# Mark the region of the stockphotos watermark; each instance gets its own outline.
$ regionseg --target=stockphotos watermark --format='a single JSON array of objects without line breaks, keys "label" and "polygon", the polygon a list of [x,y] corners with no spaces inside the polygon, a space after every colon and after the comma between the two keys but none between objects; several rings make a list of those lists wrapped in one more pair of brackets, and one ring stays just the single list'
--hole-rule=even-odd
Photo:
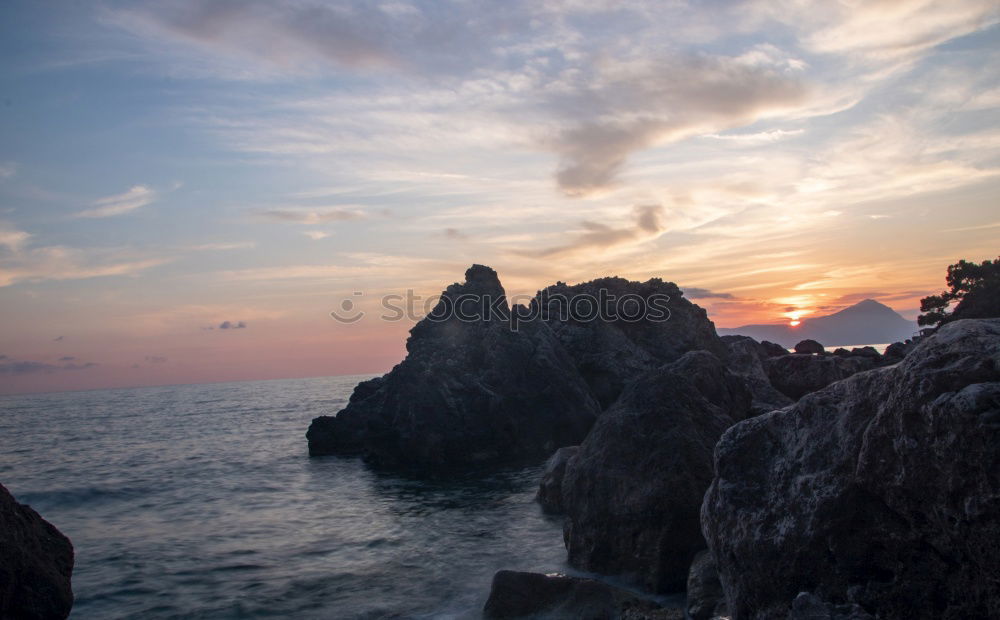
[{"label": "stockphotos watermark", "polygon": [[[379,298],[381,312],[379,319],[387,322],[427,320],[433,322],[457,321],[462,322],[507,321],[515,331],[520,323],[539,319],[586,323],[595,321],[636,323],[641,322],[663,322],[670,319],[669,296],[657,293],[644,296],[632,293],[618,295],[602,288],[595,293],[566,293],[543,291],[537,296],[524,294],[512,296],[466,293],[456,295],[442,294],[424,297],[409,289],[403,294],[387,294]],[[355,291],[340,302],[339,308],[331,311],[330,316],[339,323],[352,324],[361,321],[368,313],[359,307],[365,295],[362,291]]]}]

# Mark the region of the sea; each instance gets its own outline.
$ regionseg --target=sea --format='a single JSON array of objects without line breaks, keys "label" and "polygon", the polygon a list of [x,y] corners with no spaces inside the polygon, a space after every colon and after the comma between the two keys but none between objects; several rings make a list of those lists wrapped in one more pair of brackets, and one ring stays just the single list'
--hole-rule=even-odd
[{"label": "sea", "polygon": [[308,457],[305,433],[313,416],[335,413],[345,404],[355,384],[369,376],[354,376],[0,396],[0,483],[71,538],[75,549],[73,618],[479,618],[494,572],[500,569],[574,573],[566,564],[559,518],[544,515],[533,500],[540,474],[540,466],[489,472],[460,471],[432,479],[374,472],[356,458]]}]

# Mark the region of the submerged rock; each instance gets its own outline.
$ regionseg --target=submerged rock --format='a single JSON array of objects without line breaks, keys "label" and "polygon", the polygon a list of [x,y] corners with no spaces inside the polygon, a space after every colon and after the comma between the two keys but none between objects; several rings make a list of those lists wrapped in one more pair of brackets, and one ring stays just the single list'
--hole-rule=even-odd
[{"label": "submerged rock", "polygon": [[0,484],[0,618],[18,618],[43,620],[68,617],[73,603],[71,577],[74,561],[73,547],[70,540],[28,506],[18,503],[5,487]]},{"label": "submerged rock", "polygon": [[562,447],[547,461],[536,496],[536,501],[538,501],[545,512],[552,514],[559,514],[563,512],[562,497],[562,486],[568,462],[579,452],[579,446]]},{"label": "submerged rock", "polygon": [[571,564],[584,570],[622,576],[655,592],[683,591],[691,562],[697,551],[706,547],[699,527],[699,511],[704,493],[712,478],[712,450],[723,430],[748,415],[751,397],[742,380],[728,371],[720,360],[705,350],[687,353],[677,361],[646,373],[628,386],[615,404],[603,414],[566,468],[562,499],[566,515],[564,536]]},{"label": "submerged rock", "polygon": [[625,385],[641,373],[677,359],[687,351],[708,350],[720,357],[726,356],[726,351],[705,311],[683,297],[681,290],[673,283],[656,278],[638,283],[613,276],[571,286],[560,283],[539,291],[532,303],[570,354],[579,372],[587,382],[602,407],[607,407],[618,397]]},{"label": "submerged rock", "polygon": [[[593,579],[502,570],[494,575],[489,597],[483,611],[484,618],[492,619],[551,618],[607,620],[622,619],[638,620],[671,617],[664,614],[660,605],[652,601],[640,598],[629,591],[611,586]],[[684,614],[673,613],[673,617],[680,620]]]},{"label": "submerged rock", "polygon": [[[449,286],[435,310],[412,328],[407,344],[408,357],[383,377],[359,384],[346,407],[335,416],[316,417],[307,433],[310,455],[359,454],[372,464],[387,466],[413,465],[430,466],[499,462],[548,456],[558,447],[580,443],[601,410],[571,358],[544,321],[522,321],[512,330],[506,296],[494,270],[477,264],[466,271],[466,283]],[[457,307],[464,316],[447,311]]]},{"label": "submerged rock", "polygon": [[794,406],[741,422],[725,432],[716,449],[716,476],[704,500],[702,529],[716,560],[731,612],[738,618],[785,618],[799,593],[805,591],[835,605],[854,604],[881,618],[1000,618],[1000,414],[1000,320],[956,320],[924,340],[899,363],[858,374],[805,397]]}]

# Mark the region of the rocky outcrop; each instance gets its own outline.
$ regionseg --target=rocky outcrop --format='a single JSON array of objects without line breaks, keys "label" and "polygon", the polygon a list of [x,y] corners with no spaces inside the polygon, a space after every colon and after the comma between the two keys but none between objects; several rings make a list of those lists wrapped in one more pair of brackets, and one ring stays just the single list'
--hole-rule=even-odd
[{"label": "rocky outcrop", "polygon": [[768,359],[764,361],[764,367],[772,386],[784,395],[796,400],[809,393],[816,391],[859,372],[872,369],[879,365],[879,361],[866,356],[818,355],[807,355],[796,353]]},{"label": "rocky outcrop", "polygon": [[640,598],[626,590],[614,587],[593,579],[502,570],[494,575],[489,597],[483,611],[483,617],[491,619],[543,618],[565,618],[602,620],[625,619],[636,620],[660,618],[682,620],[683,614],[679,609],[668,615],[656,602]]},{"label": "rocky outcrop", "polygon": [[612,404],[626,384],[642,373],[677,359],[687,351],[706,350],[724,358],[726,351],[705,311],[683,297],[683,293],[675,284],[655,278],[639,283],[611,276],[572,286],[560,283],[539,291],[532,303],[574,360],[577,368],[603,407]]},{"label": "rocky outcrop", "polygon": [[685,588],[689,566],[697,551],[705,547],[698,518],[702,498],[712,478],[712,449],[725,428],[748,415],[751,397],[742,380],[728,371],[719,359],[707,351],[685,353],[678,361],[641,375],[600,418],[566,469],[562,499],[566,514],[564,536],[571,564],[584,570],[622,576],[655,592],[676,592]]},{"label": "rocky outcrop", "polygon": [[964,320],[945,325],[935,335],[923,340],[900,363],[857,374],[801,399],[796,405],[738,423],[724,434],[716,447],[716,476],[705,497],[701,524],[717,565],[730,608],[737,618],[786,618],[799,592],[808,592],[834,605],[854,604],[881,618],[1000,618],[1000,414],[1000,320]]},{"label": "rocky outcrop", "polygon": [[572,360],[544,320],[521,321],[513,330],[505,293],[493,269],[476,265],[466,271],[466,283],[449,285],[435,310],[412,328],[407,344],[407,358],[383,377],[359,384],[346,407],[335,416],[316,417],[307,433],[310,455],[359,454],[372,464],[383,466],[435,466],[482,463],[542,458],[562,446],[580,443],[601,410]]},{"label": "rocky outcrop", "polygon": [[687,582],[686,601],[686,611],[691,620],[709,620],[715,617],[728,615],[723,589],[716,568],[714,558],[708,550],[702,550],[695,556],[690,568]]},{"label": "rocky outcrop", "polygon": [[568,462],[579,452],[579,445],[560,448],[546,463],[536,497],[544,512],[552,514],[559,514],[563,512],[562,497],[562,484]]},{"label": "rocky outcrop", "polygon": [[814,340],[806,339],[797,343],[794,347],[794,352],[800,354],[821,354],[825,352],[825,349],[822,344]]},{"label": "rocky outcrop", "polygon": [[850,604],[834,605],[822,600],[811,593],[801,592],[793,601],[786,620],[873,620],[875,619],[856,604]]},{"label": "rocky outcrop", "polygon": [[71,583],[74,555],[70,540],[28,506],[21,504],[0,484],[0,618],[44,619],[65,618],[69,615],[73,602]]},{"label": "rocky outcrop", "polygon": [[787,355],[789,352],[787,349],[776,343],[765,340],[759,343],[759,347],[763,358]]},{"label": "rocky outcrop", "polygon": [[752,394],[752,414],[757,415],[787,406],[793,403],[792,399],[778,391],[771,383],[764,366],[765,361],[771,356],[768,348],[748,337],[740,336],[723,336],[722,340],[728,351],[727,367],[732,372],[743,379]]}]

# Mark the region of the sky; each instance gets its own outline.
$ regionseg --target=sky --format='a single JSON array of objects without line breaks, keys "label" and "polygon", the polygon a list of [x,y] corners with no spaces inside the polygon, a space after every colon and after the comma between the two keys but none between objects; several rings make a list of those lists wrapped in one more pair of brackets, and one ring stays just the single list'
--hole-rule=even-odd
[{"label": "sky", "polygon": [[[426,301],[478,262],[496,268],[509,294],[530,294],[554,281],[579,282],[607,275],[675,281],[720,326],[805,320],[872,297],[915,319],[921,297],[943,289],[945,267],[959,259],[982,260],[1000,255],[1000,6],[993,0],[693,1],[474,0],[334,2],[291,0],[72,2],[4,0],[0,16],[0,393],[384,372],[401,359],[411,320],[379,320],[381,296],[413,294]],[[349,325],[330,319],[345,299],[367,316]]]}]

